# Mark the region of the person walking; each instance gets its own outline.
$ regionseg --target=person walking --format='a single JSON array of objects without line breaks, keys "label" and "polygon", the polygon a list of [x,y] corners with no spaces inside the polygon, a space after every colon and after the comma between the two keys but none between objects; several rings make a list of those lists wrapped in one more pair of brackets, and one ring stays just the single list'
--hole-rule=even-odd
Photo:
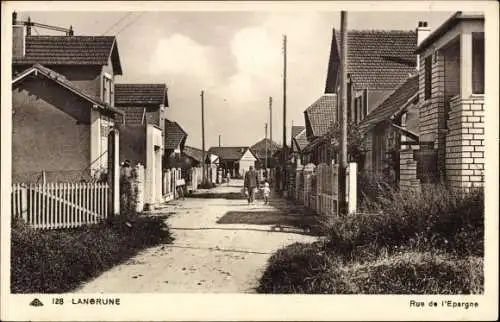
[{"label": "person walking", "polygon": [[252,204],[254,203],[255,195],[255,190],[260,188],[259,187],[259,182],[257,172],[254,170],[253,166],[249,166],[249,171],[245,173],[244,180],[244,187],[248,193],[248,204]]},{"label": "person walking", "polygon": [[270,194],[270,188],[267,178],[264,183],[263,192],[264,200],[264,202],[267,206],[269,198]]}]

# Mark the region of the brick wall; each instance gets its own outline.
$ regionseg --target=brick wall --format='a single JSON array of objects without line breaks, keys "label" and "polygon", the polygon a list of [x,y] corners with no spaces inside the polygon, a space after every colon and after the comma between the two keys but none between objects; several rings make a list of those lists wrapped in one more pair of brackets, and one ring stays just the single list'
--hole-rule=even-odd
[{"label": "brick wall", "polygon": [[433,56],[432,65],[431,88],[431,97],[425,100],[425,57],[421,57],[419,79],[419,96],[421,102],[419,108],[419,123],[420,141],[427,142],[433,142],[438,154],[437,159],[438,169],[443,170],[438,174],[442,180],[444,180],[445,158],[446,130],[445,105],[445,58],[443,54],[438,51],[435,58]]},{"label": "brick wall", "polygon": [[399,186],[401,190],[405,190],[416,189],[420,187],[420,181],[417,177],[417,162],[414,157],[414,149],[419,149],[415,145],[413,148],[409,146],[402,146],[402,150],[400,152],[400,169]]},{"label": "brick wall", "polygon": [[447,180],[450,186],[457,189],[474,187],[483,185],[484,157],[484,98],[479,96],[468,99],[454,98],[450,103],[450,111],[448,123],[449,131],[446,140],[446,166]]}]

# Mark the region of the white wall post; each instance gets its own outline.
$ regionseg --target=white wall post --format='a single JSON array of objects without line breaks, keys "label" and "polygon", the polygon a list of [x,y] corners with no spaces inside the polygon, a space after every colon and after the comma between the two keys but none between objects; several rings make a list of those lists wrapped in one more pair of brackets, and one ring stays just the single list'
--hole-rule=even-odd
[{"label": "white wall post", "polygon": [[348,214],[352,214],[356,213],[357,209],[357,163],[351,162],[348,166],[348,172],[346,177],[347,183],[346,181],[347,189],[347,196],[346,201],[348,205]]},{"label": "white wall post", "polygon": [[472,33],[464,29],[460,35],[460,93],[462,98],[466,99],[470,97],[472,93]]}]

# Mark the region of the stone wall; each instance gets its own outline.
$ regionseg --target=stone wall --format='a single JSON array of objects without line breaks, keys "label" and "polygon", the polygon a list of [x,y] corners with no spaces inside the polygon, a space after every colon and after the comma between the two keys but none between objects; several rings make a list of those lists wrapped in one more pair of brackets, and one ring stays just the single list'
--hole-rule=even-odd
[{"label": "stone wall", "polygon": [[482,186],[484,180],[483,176],[484,166],[484,154],[485,150],[484,139],[484,96],[479,96],[468,99],[462,99],[458,97],[453,98],[450,103],[450,110],[448,124],[449,130],[446,139],[446,170],[447,180],[451,188],[466,188]]}]

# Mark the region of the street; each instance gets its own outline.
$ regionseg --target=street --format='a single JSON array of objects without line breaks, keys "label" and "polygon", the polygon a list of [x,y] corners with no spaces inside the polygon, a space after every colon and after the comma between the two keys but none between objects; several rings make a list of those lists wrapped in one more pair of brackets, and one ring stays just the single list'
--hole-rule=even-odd
[{"label": "street", "polygon": [[[295,242],[312,242],[318,238],[310,235],[296,224],[303,221],[304,216],[286,201],[280,198],[271,198],[270,205],[265,205],[260,197],[254,205],[248,205],[241,192],[243,180],[232,180],[229,186],[225,184],[213,189],[198,191],[196,197],[169,202],[155,212],[159,214],[170,214],[166,220],[175,239],[173,243],[150,248],[124,263],[109,270],[94,280],[83,285],[77,292],[84,293],[139,293],[143,292],[176,293],[253,293],[255,288],[269,257],[277,250]],[[273,229],[276,224],[284,225],[283,230]]]}]

